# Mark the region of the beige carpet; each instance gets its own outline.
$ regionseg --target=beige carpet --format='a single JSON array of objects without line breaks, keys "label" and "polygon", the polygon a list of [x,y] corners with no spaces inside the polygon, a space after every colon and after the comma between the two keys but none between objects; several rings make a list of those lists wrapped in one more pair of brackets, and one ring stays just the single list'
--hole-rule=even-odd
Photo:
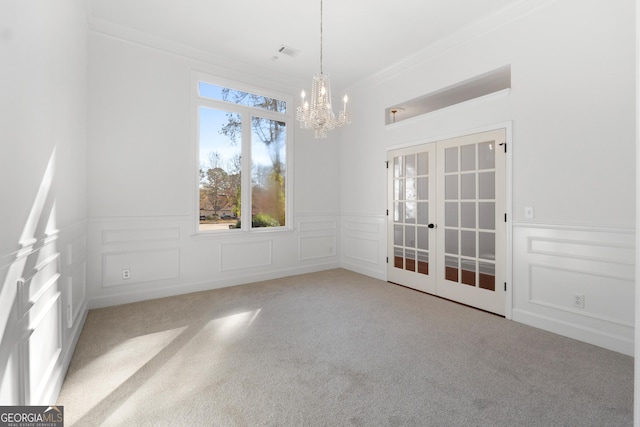
[{"label": "beige carpet", "polygon": [[317,273],[90,311],[57,404],[64,405],[66,426],[526,426],[632,426],[633,388],[633,358],[543,331],[421,293],[344,270],[333,270]]}]

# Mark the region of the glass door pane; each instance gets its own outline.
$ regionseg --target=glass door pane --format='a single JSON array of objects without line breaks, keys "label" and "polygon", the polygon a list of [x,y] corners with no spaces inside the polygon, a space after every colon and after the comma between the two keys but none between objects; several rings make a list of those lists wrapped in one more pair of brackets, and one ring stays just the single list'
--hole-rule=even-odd
[{"label": "glass door pane", "polygon": [[402,265],[403,269],[428,275],[429,243],[428,237],[429,203],[429,153],[424,152],[396,156],[393,160],[393,183],[394,229],[397,236],[401,230],[404,237],[401,243],[399,238],[394,238],[394,253],[397,257],[403,253],[402,261],[396,259],[393,265]]},{"label": "glass door pane", "polygon": [[[444,223],[444,252],[446,256],[446,270],[443,274],[447,280],[474,287],[480,287],[486,290],[495,291],[495,230],[496,226],[495,215],[496,210],[495,189],[495,162],[494,143],[482,142],[465,144],[444,149]],[[453,269],[459,270],[454,273]]]},{"label": "glass door pane", "polygon": [[425,291],[432,291],[429,275],[433,270],[430,266],[430,262],[435,261],[435,257],[431,254],[435,233],[429,226],[435,215],[435,206],[430,199],[435,193],[435,180],[430,174],[435,170],[434,145],[430,145],[407,149],[401,149],[390,153],[389,160],[390,169],[389,178],[389,241],[390,245],[389,252],[394,258],[389,260],[388,280]]}]

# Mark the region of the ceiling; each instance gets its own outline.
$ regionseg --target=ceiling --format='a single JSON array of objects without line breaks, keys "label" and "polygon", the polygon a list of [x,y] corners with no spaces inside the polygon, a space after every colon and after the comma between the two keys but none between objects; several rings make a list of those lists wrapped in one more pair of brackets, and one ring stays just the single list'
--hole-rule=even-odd
[{"label": "ceiling", "polygon": [[[266,76],[276,81],[297,85],[304,81],[310,84],[312,75],[320,70],[320,0],[86,0],[90,28],[95,30],[162,48],[170,47],[186,54],[224,60],[227,66]],[[417,53],[465,28],[523,0],[404,0],[392,1],[370,0],[324,0],[324,42],[323,63],[324,73],[330,75],[334,90],[342,90]],[[294,57],[279,53],[278,49],[284,45],[298,51]]]}]

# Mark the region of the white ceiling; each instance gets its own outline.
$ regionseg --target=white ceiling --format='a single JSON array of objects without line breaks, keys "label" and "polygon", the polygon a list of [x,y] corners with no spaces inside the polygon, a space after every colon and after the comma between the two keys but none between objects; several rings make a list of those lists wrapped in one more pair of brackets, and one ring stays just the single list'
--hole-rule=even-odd
[{"label": "white ceiling", "polygon": [[[233,66],[283,82],[297,85],[301,81],[310,81],[313,74],[319,71],[320,41],[320,0],[86,0],[90,27],[95,30],[153,45],[178,47],[184,51],[225,59]],[[470,25],[486,18],[502,9],[522,2],[522,0],[402,0],[392,1],[370,0],[324,0],[324,73],[330,75],[334,90],[341,90],[416,53]],[[283,45],[296,49],[301,52],[295,57],[278,54],[278,48]]]}]

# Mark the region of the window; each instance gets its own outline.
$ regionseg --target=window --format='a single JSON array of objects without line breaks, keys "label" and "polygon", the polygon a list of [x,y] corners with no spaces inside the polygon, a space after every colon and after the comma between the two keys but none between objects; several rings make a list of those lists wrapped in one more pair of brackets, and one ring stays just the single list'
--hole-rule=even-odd
[{"label": "window", "polygon": [[218,85],[199,79],[197,85],[196,103],[197,107],[197,129],[199,169],[198,193],[199,197],[199,213],[198,230],[202,232],[258,229],[287,227],[288,199],[288,126],[291,117],[287,110],[286,97],[281,95],[271,96],[259,94],[260,90],[243,91],[232,88],[227,85]]}]

